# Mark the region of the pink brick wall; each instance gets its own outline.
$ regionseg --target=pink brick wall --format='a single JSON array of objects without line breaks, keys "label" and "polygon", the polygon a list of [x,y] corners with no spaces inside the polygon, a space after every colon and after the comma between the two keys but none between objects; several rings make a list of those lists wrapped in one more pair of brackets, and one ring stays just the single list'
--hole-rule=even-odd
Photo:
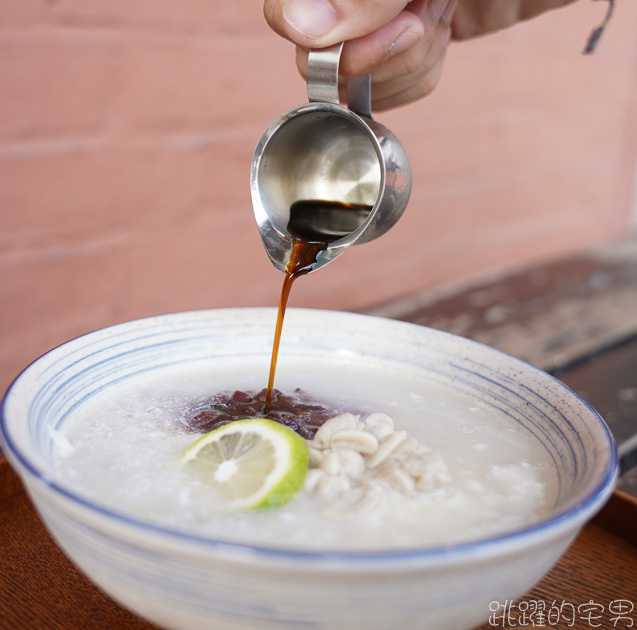
[{"label": "pink brick wall", "polygon": [[[267,124],[283,110],[305,100],[304,85],[295,72],[291,47],[271,33],[262,19],[260,0],[224,3],[205,0],[0,0],[0,391],[31,360],[54,345],[92,329],[131,318],[184,309],[276,304],[281,278],[265,258],[252,217],[248,180],[252,152]],[[600,22],[606,5],[581,0],[578,4],[488,38],[451,46],[442,83],[430,99],[377,117],[401,138],[411,157],[415,177],[412,201],[398,225],[381,239],[350,251],[337,262],[295,286],[291,305],[356,310],[423,288],[543,260],[626,232],[637,142],[637,2],[621,1],[594,57],[579,54],[591,29]]]}]

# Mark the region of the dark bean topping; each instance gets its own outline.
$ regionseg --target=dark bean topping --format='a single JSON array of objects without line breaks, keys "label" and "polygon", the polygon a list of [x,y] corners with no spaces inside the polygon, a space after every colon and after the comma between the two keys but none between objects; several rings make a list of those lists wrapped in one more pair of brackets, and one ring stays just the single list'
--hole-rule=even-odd
[{"label": "dark bean topping", "polygon": [[247,418],[264,417],[288,426],[305,438],[311,440],[319,427],[326,421],[345,410],[315,400],[298,387],[292,394],[285,394],[278,390],[273,390],[271,410],[267,413],[264,412],[267,391],[264,389],[257,393],[241,391],[221,392],[207,399],[192,405],[182,420],[187,430],[199,433],[205,433],[224,425],[232,421]]}]

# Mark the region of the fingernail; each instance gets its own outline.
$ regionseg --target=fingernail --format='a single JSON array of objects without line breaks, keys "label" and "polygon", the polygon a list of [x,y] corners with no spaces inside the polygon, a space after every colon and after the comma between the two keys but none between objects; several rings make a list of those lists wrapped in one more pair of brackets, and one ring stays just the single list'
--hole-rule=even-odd
[{"label": "fingernail", "polygon": [[306,37],[315,39],[327,34],[337,24],[337,16],[330,4],[325,0],[292,0],[283,7],[283,16],[286,22],[295,30]]},{"label": "fingernail", "polygon": [[407,29],[399,34],[395,41],[391,44],[388,57],[392,57],[414,46],[420,40],[420,34],[412,29]]}]

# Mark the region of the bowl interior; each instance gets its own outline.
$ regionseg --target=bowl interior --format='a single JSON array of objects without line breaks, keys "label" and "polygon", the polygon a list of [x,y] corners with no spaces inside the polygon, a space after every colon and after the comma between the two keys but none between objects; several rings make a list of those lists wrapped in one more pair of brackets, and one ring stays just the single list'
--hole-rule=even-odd
[{"label": "bowl interior", "polygon": [[[331,366],[356,370],[363,365],[366,373],[383,375],[372,387],[382,387],[382,381],[418,383],[473,401],[495,418],[514,424],[532,438],[551,472],[550,481],[553,509],[548,519],[559,519],[574,509],[595,512],[611,490],[618,471],[615,445],[605,424],[593,409],[561,383],[530,366],[497,351],[459,337],[409,324],[373,317],[336,312],[289,309],[285,323],[275,386],[312,378],[303,372],[306,366],[329,373]],[[82,336],[44,355],[20,375],[5,397],[2,412],[2,444],[21,474],[55,485],[53,459],[55,433],[81,405],[122,382],[162,370],[211,365],[219,372],[250,372],[250,383],[262,388],[267,380],[276,311],[272,309],[231,309],[167,315],[130,322]],[[351,385],[365,391],[366,384],[354,375]]]}]

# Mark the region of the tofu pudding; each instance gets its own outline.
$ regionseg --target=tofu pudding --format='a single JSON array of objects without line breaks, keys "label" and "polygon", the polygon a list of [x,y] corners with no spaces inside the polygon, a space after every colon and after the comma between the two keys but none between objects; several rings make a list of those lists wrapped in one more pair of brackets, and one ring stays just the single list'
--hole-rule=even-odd
[{"label": "tofu pudding", "polygon": [[126,380],[94,396],[75,409],[59,431],[52,431],[56,479],[92,501],[143,520],[229,542],[288,549],[353,551],[402,549],[464,542],[503,533],[536,521],[551,510],[555,497],[549,495],[546,473],[549,469],[543,449],[512,419],[494,417],[491,411],[450,388],[410,376],[353,365],[322,365],[320,358],[309,367],[284,371],[276,387],[285,393],[300,388],[334,414],[308,441],[311,465],[303,487],[287,505],[267,511],[225,512],[203,478],[178,462],[180,455],[197,437],[188,426],[194,402],[210,398],[222,391],[258,391],[263,379],[239,360],[225,362],[222,371],[209,366],[164,368]]}]

